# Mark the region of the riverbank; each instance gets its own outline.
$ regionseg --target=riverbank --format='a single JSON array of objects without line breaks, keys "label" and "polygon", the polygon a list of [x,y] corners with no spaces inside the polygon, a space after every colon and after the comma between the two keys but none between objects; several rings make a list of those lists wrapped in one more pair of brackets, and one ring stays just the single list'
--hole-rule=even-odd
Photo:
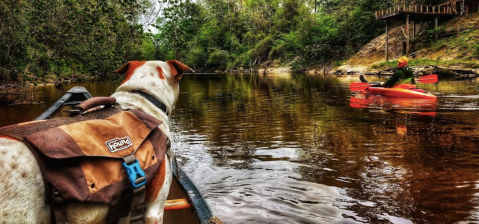
[{"label": "riverbank", "polygon": [[[477,13],[456,18],[442,24],[438,29],[438,40],[436,41],[431,34],[431,24],[425,23],[420,23],[410,29],[416,29],[417,36],[410,40],[409,66],[415,70],[418,75],[436,73],[441,76],[453,76],[458,78],[477,77],[479,69],[479,45],[477,41],[479,38],[479,14]],[[356,54],[330,71],[335,74],[389,74],[397,65],[397,59],[404,54],[403,44],[406,40],[404,34],[405,26],[399,26],[389,31],[388,50],[388,54],[390,60],[386,61],[385,43],[386,43],[386,34],[381,35],[371,41],[367,44]]]},{"label": "riverbank", "polygon": [[[459,66],[447,66],[425,65],[415,65],[414,60],[409,66],[414,72],[418,76],[433,74],[438,74],[439,77],[452,77],[460,79],[465,78],[472,78],[479,77],[479,68],[470,68]],[[359,75],[383,75],[385,76],[392,75],[396,69],[397,61],[390,62],[386,62],[379,64],[373,64],[372,66],[368,67],[362,65],[358,66],[347,65],[343,65],[331,71],[332,74],[345,75],[343,74],[350,75],[356,74]]]},{"label": "riverbank", "polygon": [[38,77],[34,75],[30,74],[25,74],[17,77],[17,81],[8,80],[4,83],[0,84],[0,93],[4,93],[7,89],[14,88],[20,88],[36,86],[45,86],[52,85],[58,88],[65,84],[86,81],[93,81],[99,79],[89,75],[83,75],[77,74],[57,76],[58,75],[47,75],[42,77]]},{"label": "riverbank", "polygon": [[45,104],[45,102],[37,99],[38,97],[35,92],[37,88],[46,87],[50,87],[55,89],[60,92],[64,92],[68,90],[63,87],[72,83],[76,83],[84,81],[90,81],[99,80],[92,76],[84,75],[73,74],[75,75],[64,76],[60,77],[56,75],[47,75],[43,77],[37,77],[33,75],[29,74],[25,75],[19,76],[17,81],[8,81],[0,85],[0,104],[15,105],[40,104]]},{"label": "riverbank", "polygon": [[[421,75],[425,75],[434,73],[444,77],[469,78],[478,76],[479,68],[479,43],[476,42],[479,38],[479,14],[477,13],[456,18],[442,24],[437,31],[439,37],[437,41],[433,38],[431,24],[427,23],[419,23],[410,29],[415,29],[417,34],[416,37],[410,40],[409,66],[415,70],[416,74]],[[304,72],[308,74],[325,73],[331,73],[341,75],[347,74],[392,75],[397,65],[397,59],[404,54],[403,44],[406,40],[404,33],[405,26],[397,26],[389,31],[388,46],[389,61],[386,61],[385,45],[386,41],[386,34],[381,35],[371,41],[367,44],[357,53],[345,61],[331,63],[337,66],[314,65],[303,71],[295,71],[289,67],[259,69],[258,73],[299,72]]]}]

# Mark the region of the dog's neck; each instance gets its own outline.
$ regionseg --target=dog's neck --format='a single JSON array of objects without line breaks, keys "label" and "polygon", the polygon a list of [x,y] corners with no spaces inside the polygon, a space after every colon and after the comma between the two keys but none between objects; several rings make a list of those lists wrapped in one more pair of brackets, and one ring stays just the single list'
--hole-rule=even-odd
[{"label": "dog's neck", "polygon": [[142,91],[133,91],[133,92],[138,94],[142,96],[153,104],[158,108],[164,112],[165,112],[166,115],[169,116],[168,110],[165,104],[160,101],[152,96]]}]

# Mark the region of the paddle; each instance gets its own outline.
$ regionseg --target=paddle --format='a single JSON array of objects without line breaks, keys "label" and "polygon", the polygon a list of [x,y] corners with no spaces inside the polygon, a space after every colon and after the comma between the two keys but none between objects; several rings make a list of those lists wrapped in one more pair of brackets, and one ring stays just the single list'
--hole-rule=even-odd
[{"label": "paddle", "polygon": [[365,90],[371,86],[367,83],[351,83],[350,86],[350,90],[352,91],[356,91]]},{"label": "paddle", "polygon": [[[438,80],[438,78],[437,74],[430,74],[432,75],[422,76],[415,80],[422,83],[436,83]],[[350,90],[353,91],[357,91],[364,90],[370,87],[368,83],[351,83],[350,86]]]},{"label": "paddle", "polygon": [[418,78],[416,81],[418,81],[422,83],[434,83],[438,82],[438,78],[437,74],[430,74],[432,75],[423,76]]}]

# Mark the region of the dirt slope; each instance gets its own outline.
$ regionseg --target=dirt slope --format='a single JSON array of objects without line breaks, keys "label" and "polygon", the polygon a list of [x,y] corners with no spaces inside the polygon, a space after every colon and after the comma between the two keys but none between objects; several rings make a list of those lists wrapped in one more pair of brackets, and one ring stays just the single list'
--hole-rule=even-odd
[{"label": "dirt slope", "polygon": [[[439,33],[440,37],[439,41],[433,42],[433,35],[429,30],[433,29],[433,24],[428,22],[416,23],[416,38],[410,40],[410,59],[427,59],[439,61],[463,60],[477,60],[477,57],[470,58],[479,52],[479,47],[477,47],[479,40],[479,14],[475,13],[454,19],[440,25]],[[335,70],[355,72],[365,72],[373,70],[371,66],[385,61],[385,49],[386,33],[372,40],[366,45],[354,56],[348,60],[341,66]],[[389,60],[394,60],[398,58],[402,55],[402,44],[406,41],[405,34],[405,24],[391,29],[389,33],[389,46],[388,50],[389,54]],[[410,26],[410,35],[412,35],[413,26]]]}]

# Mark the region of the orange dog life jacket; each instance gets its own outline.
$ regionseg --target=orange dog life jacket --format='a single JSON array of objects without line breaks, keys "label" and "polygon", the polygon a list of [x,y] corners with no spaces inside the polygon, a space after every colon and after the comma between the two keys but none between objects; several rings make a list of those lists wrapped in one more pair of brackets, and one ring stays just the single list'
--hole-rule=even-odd
[{"label": "orange dog life jacket", "polygon": [[150,115],[137,110],[122,111],[113,107],[73,117],[67,117],[11,126],[0,129],[0,134],[9,136],[22,140],[30,149],[36,158],[41,169],[45,181],[55,188],[65,201],[97,202],[110,204],[110,212],[108,216],[108,222],[110,223],[128,215],[130,211],[133,189],[126,170],[123,166],[123,158],[133,155],[137,160],[146,177],[146,183],[152,179],[164,158],[167,148],[167,136],[157,127],[162,123]]}]

